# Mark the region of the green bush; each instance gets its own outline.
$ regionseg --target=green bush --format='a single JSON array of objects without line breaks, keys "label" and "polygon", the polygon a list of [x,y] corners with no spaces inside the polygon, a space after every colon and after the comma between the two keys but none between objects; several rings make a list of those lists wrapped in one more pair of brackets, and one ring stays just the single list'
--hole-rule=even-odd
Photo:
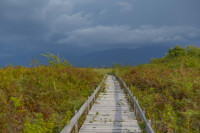
[{"label": "green bush", "polygon": [[175,57],[186,56],[187,54],[187,53],[186,49],[183,48],[178,45],[176,45],[173,49],[169,49],[168,54],[167,52],[167,57],[174,58]]},{"label": "green bush", "polygon": [[199,98],[200,94],[200,58],[199,54],[200,50],[198,47],[190,46],[183,48],[177,45],[175,48],[169,50],[169,51],[165,57],[158,59],[152,59],[150,64],[140,65],[133,67],[121,67],[115,68],[118,73],[130,88],[134,96],[136,96],[142,109],[145,109],[147,119],[152,119],[152,126],[155,132],[159,133],[166,132],[173,133],[171,132],[184,133],[200,133],[200,102]]}]

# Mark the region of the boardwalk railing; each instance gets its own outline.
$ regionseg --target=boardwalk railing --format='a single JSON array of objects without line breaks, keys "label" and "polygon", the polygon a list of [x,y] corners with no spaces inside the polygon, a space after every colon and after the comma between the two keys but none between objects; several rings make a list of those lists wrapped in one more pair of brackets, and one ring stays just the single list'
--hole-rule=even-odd
[{"label": "boardwalk railing", "polygon": [[89,112],[91,102],[94,100],[97,93],[100,89],[102,85],[103,84],[107,74],[105,75],[104,76],[104,77],[102,81],[99,85],[95,90],[93,93],[86,101],[79,110],[78,112],[76,111],[75,110],[75,115],[73,117],[70,121],[69,124],[66,125],[60,133],[70,133],[75,126],[75,133],[79,132],[78,131],[78,121],[79,119],[82,115],[85,110],[88,112]]},{"label": "boardwalk railing", "polygon": [[148,120],[148,122],[145,116],[145,112],[143,111],[142,110],[138,103],[138,100],[133,96],[131,92],[122,79],[118,76],[116,75],[118,74],[115,74],[116,76],[123,85],[128,94],[131,101],[134,105],[136,113],[136,116],[138,112],[141,119],[145,124],[146,129],[147,133],[154,133],[154,132],[151,126],[151,120]]}]

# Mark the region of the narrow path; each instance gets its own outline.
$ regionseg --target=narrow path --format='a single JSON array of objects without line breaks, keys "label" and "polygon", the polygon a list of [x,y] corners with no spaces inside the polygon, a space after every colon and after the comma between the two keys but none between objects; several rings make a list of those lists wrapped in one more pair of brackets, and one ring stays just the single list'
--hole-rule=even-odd
[{"label": "narrow path", "polygon": [[130,105],[127,100],[127,98],[124,92],[120,87],[119,83],[114,76],[111,76],[109,74],[106,80],[106,84],[105,91],[100,93],[96,101],[93,105],[89,113],[86,117],[86,119],[83,124],[79,131],[79,133],[141,133],[141,131],[134,114],[133,110],[132,110]]}]

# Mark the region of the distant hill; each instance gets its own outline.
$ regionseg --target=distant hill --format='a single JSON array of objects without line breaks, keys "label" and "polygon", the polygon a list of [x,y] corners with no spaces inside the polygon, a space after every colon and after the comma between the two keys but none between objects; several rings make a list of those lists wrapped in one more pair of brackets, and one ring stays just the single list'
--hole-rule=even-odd
[{"label": "distant hill", "polygon": [[[115,63],[123,65],[131,65],[144,64],[149,62],[151,58],[159,58],[166,55],[164,54],[168,51],[169,47],[165,46],[147,46],[145,47],[141,47],[134,49],[123,48],[113,49],[101,51],[94,52],[87,54],[83,54],[79,56],[72,56],[70,57],[66,55],[64,51],[61,53],[62,57],[66,58],[73,66],[80,67],[109,67],[113,65]],[[9,64],[10,63],[15,66],[16,65],[30,66],[31,62],[33,56],[38,59],[41,64],[47,64],[47,59],[44,57],[42,57],[40,52],[36,53],[30,53],[25,55],[21,54],[22,55],[14,56],[9,58],[1,59],[0,57],[0,67],[2,67]]]},{"label": "distant hill", "polygon": [[165,46],[149,46],[147,47],[142,47],[134,49],[121,48],[95,52],[88,54],[80,56],[69,57],[68,59],[71,63],[73,65],[79,67],[109,67],[113,65],[115,63],[123,65],[135,65],[147,63],[149,62],[151,58],[159,58],[166,55],[164,54],[168,51],[169,47]]}]

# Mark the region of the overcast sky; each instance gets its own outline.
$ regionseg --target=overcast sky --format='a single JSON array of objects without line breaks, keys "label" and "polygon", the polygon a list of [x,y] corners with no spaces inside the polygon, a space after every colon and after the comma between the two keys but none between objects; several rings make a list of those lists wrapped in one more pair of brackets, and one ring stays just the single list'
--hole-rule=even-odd
[{"label": "overcast sky", "polygon": [[113,48],[134,48],[149,45],[167,45],[172,46],[178,43],[179,45],[193,44],[200,45],[200,0],[0,0],[0,60],[8,60],[13,57],[22,56],[34,56],[42,52],[47,51],[58,53],[59,52],[67,56],[70,55],[74,55],[97,50],[103,50]]}]

